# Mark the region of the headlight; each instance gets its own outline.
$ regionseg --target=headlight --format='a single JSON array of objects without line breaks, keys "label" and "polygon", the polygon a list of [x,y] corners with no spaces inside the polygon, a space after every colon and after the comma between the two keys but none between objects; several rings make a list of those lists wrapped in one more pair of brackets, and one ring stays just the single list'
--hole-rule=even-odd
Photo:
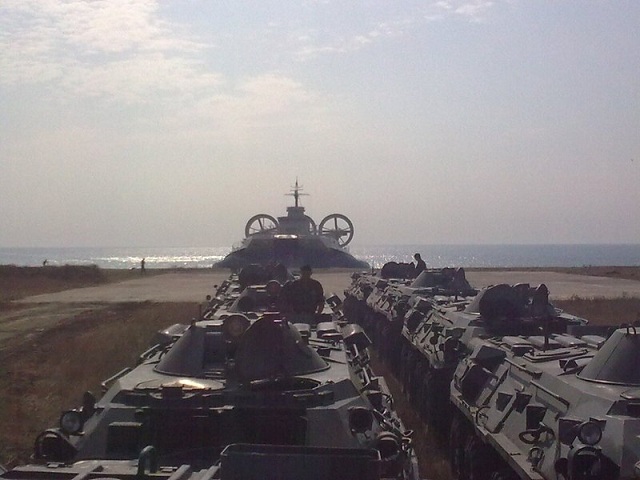
[{"label": "headlight", "polygon": [[281,290],[281,283],[276,280],[270,280],[270,281],[266,283],[266,287],[265,288],[267,293],[269,297],[277,297],[279,294]]},{"label": "headlight", "polygon": [[242,315],[236,314],[237,315],[232,315],[226,318],[223,323],[223,330],[229,340],[233,340],[239,337],[247,330],[250,325],[250,321],[246,317]]},{"label": "headlight", "polygon": [[599,424],[592,421],[588,421],[583,423],[579,426],[578,433],[578,437],[580,441],[586,445],[596,445],[601,440],[602,436],[602,430]]},{"label": "headlight", "polygon": [[62,413],[60,419],[60,427],[63,432],[68,435],[74,435],[82,431],[84,421],[80,412],[73,410]]}]

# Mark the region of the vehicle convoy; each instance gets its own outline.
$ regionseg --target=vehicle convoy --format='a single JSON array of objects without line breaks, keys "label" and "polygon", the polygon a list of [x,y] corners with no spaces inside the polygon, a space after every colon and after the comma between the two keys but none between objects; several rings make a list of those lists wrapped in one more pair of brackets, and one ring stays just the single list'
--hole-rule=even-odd
[{"label": "vehicle convoy", "polygon": [[578,327],[563,335],[548,335],[544,337],[507,336],[494,339],[484,339],[474,342],[472,353],[457,366],[451,386],[451,397],[456,410],[450,439],[453,466],[461,478],[487,479],[486,471],[494,470],[502,473],[494,478],[553,479],[634,479],[640,476],[640,334],[633,326],[614,330],[608,340],[603,330],[599,336]]},{"label": "vehicle convoy", "polygon": [[309,265],[314,268],[322,268],[337,267],[366,269],[370,266],[365,262],[355,258],[344,248],[353,240],[354,228],[352,221],[345,215],[338,213],[328,215],[318,224],[309,216],[305,214],[305,208],[300,205],[301,188],[296,181],[291,194],[295,201],[294,206],[287,207],[287,215],[276,218],[267,214],[257,214],[249,219],[245,227],[245,237],[240,246],[236,248],[215,266],[237,270],[249,264],[260,264],[265,265],[271,262],[278,262],[289,268],[298,268],[304,265]]},{"label": "vehicle convoy", "polygon": [[[268,308],[273,280],[264,285],[239,286],[239,274],[220,286],[200,319],[189,325],[174,325],[162,332],[156,345],[141,355],[138,367],[121,371],[103,383],[106,392],[99,401],[87,393],[80,408],[62,413],[59,427],[46,430],[37,437],[34,456],[39,462],[92,465],[118,460],[134,461],[147,453],[153,460],[140,459],[140,464],[153,463],[167,469],[190,465],[194,472],[200,470],[214,478],[418,478],[410,431],[406,431],[392,408],[392,401],[384,380],[374,375],[369,364],[368,349],[370,342],[363,330],[329,315],[314,315],[316,322],[295,314],[284,315]],[[190,475],[185,470],[175,479]],[[252,303],[242,303],[242,299],[252,298]]]},{"label": "vehicle convoy", "polygon": [[348,319],[361,325],[370,337],[382,357],[396,373],[400,374],[400,355],[403,343],[402,333],[406,316],[410,316],[415,321],[418,316],[423,316],[430,312],[433,303],[459,302],[463,298],[475,295],[477,291],[471,287],[466,279],[464,270],[460,268],[429,269],[422,272],[416,278],[412,278],[412,271],[401,264],[386,264],[378,275],[354,273],[352,286],[345,291],[345,313]]},{"label": "vehicle convoy", "polygon": [[563,312],[550,304],[546,285],[532,287],[526,284],[491,286],[474,296],[448,295],[417,289],[407,298],[398,294],[406,283],[357,274],[345,300],[347,318],[360,322],[369,329],[384,322],[396,326],[378,337],[378,352],[394,367],[406,394],[430,427],[446,436],[453,472],[457,478],[497,480],[516,479],[623,479],[640,478],[640,358],[640,335],[634,327],[618,329],[607,339],[611,328],[588,325],[586,320]]},{"label": "vehicle convoy", "polygon": [[[379,323],[385,324],[403,317],[409,298],[413,295],[431,296],[451,291],[451,285],[455,269],[432,269],[424,271],[416,278],[410,264],[399,264],[395,262],[389,262],[377,273],[356,272],[352,274],[352,283],[344,292],[345,297],[344,304],[345,312],[349,319],[365,327],[369,335],[375,338],[376,330],[380,329]],[[464,277],[464,270],[459,269],[458,278]],[[464,279],[465,285],[463,289],[472,289]]]}]

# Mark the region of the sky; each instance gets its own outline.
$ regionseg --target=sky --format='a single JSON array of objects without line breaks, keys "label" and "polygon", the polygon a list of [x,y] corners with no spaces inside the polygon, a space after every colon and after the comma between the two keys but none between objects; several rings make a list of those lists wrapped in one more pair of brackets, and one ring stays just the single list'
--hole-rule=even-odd
[{"label": "sky", "polygon": [[255,0],[165,0],[3,0],[0,4],[0,247],[149,246],[225,246],[241,240],[247,220],[255,214],[284,215],[296,177],[303,187],[305,211],[318,223],[329,213],[343,213],[354,222],[354,245],[420,244],[640,243],[640,3],[636,0]]}]

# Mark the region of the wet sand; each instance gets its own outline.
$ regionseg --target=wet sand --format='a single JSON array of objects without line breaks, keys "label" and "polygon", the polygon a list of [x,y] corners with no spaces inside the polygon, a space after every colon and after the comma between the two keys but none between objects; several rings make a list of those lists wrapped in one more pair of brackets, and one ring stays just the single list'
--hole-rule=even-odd
[{"label": "wet sand", "polygon": [[[146,276],[113,284],[67,290],[62,292],[32,296],[20,300],[21,303],[88,303],[139,302],[143,301],[164,302],[203,301],[206,295],[214,292],[216,286],[228,277],[227,271],[211,271],[209,272],[185,272]],[[529,283],[534,286],[544,282],[549,289],[552,299],[565,299],[577,296],[588,298],[594,297],[615,298],[623,296],[632,297],[640,297],[640,282],[633,280],[539,271],[467,271],[467,278],[475,288],[502,283]],[[326,293],[337,293],[343,296],[343,292],[351,283],[351,272],[343,270],[337,271],[319,271],[313,274],[323,285]]]}]

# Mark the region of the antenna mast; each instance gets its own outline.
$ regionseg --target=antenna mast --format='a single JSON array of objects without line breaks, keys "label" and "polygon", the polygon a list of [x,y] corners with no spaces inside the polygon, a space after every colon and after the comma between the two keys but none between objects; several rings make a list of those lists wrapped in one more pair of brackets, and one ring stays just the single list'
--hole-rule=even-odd
[{"label": "antenna mast", "polygon": [[293,196],[295,200],[295,208],[299,207],[299,197],[305,195],[309,195],[305,193],[300,193],[303,188],[304,187],[298,184],[298,179],[296,176],[296,179],[295,186],[291,187],[292,188],[291,193],[286,194],[284,195]]}]

